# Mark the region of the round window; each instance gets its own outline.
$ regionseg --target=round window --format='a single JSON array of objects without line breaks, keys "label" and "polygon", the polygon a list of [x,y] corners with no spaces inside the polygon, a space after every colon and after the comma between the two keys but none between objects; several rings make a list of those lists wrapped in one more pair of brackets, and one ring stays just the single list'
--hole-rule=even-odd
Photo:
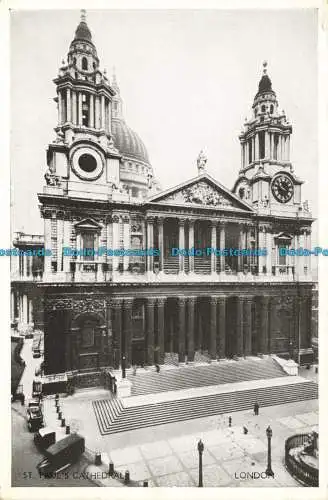
[{"label": "round window", "polygon": [[97,162],[95,158],[92,155],[88,154],[82,154],[79,159],[78,162],[81,169],[86,172],[93,172],[97,167]]}]

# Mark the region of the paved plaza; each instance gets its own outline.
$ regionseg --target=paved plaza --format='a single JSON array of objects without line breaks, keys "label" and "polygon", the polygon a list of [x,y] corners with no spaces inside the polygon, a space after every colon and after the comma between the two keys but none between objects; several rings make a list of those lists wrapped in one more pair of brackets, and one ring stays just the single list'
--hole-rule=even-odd
[{"label": "paved plaza", "polygon": [[[79,392],[73,396],[61,399],[64,416],[73,429],[85,436],[88,449],[107,453],[118,471],[124,472],[129,469],[131,479],[140,481],[149,480],[149,486],[198,486],[198,457],[197,444],[200,438],[205,446],[203,457],[203,478],[204,486],[255,487],[291,487],[300,486],[286,470],[283,463],[285,438],[295,433],[308,432],[318,427],[318,400],[307,401],[272,407],[261,408],[259,416],[255,417],[252,412],[232,412],[232,428],[228,424],[228,415],[223,415],[158,426],[107,436],[100,435],[92,406],[92,400],[106,397],[106,391],[100,390]],[[273,430],[272,447],[272,466],[275,476],[250,479],[248,473],[258,476],[265,471],[267,462],[267,440],[265,430],[269,424]],[[53,399],[49,398],[44,401],[48,425],[57,425]],[[247,436],[243,432],[244,425],[248,430]]]}]

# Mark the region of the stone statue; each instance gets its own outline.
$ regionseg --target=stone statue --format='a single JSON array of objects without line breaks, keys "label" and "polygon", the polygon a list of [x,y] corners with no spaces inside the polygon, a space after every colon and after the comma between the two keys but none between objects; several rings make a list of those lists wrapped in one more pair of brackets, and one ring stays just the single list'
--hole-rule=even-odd
[{"label": "stone statue", "polygon": [[203,173],[205,170],[206,165],[207,161],[207,157],[203,150],[201,150],[198,156],[197,161],[197,165],[199,174]]},{"label": "stone statue", "polygon": [[48,167],[45,173],[44,177],[47,185],[52,186],[60,186],[61,184],[60,177],[55,175],[50,167]]}]

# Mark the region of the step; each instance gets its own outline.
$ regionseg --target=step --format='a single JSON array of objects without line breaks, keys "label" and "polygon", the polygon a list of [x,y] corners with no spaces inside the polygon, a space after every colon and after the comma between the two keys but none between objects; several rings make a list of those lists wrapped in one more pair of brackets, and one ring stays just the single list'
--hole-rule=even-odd
[{"label": "step", "polygon": [[[253,408],[254,401],[258,401],[261,407],[277,405],[284,403],[294,402],[315,399],[318,397],[318,386],[314,382],[308,381],[302,382],[270,387],[270,391],[265,387],[247,390],[201,396],[157,403],[151,403],[123,409],[121,414],[112,425],[104,427],[100,424],[101,420],[97,418],[100,431],[102,435],[134,430],[159,425],[227,413],[249,410]],[[99,401],[95,401],[93,405],[96,415],[99,408]]]}]

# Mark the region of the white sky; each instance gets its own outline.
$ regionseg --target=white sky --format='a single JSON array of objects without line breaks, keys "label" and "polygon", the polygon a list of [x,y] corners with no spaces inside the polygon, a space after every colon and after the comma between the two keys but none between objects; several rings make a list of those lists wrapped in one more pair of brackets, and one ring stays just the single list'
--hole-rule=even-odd
[{"label": "white sky", "polygon": [[[318,153],[317,130],[317,19],[315,10],[230,10],[87,11],[87,20],[103,68],[107,68],[109,77],[115,65],[124,105],[126,122],[140,135],[146,146],[156,175],[164,189],[196,175],[196,159],[201,148],[207,151],[209,174],[231,189],[240,169],[240,148],[238,138],[245,116],[250,116],[252,102],[261,76],[263,59],[268,61],[268,71],[281,108],[285,110],[293,126],[291,157],[297,175],[307,182],[303,185],[303,200],[309,199],[313,214],[317,214]],[[11,27],[11,108],[12,112],[11,137],[12,186],[14,207],[11,229],[35,233],[43,233],[36,193],[42,190],[46,160],[46,147],[54,138],[53,129],[56,125],[55,86],[51,80],[56,77],[62,58],[66,55],[80,18],[79,11],[13,11]]]}]

